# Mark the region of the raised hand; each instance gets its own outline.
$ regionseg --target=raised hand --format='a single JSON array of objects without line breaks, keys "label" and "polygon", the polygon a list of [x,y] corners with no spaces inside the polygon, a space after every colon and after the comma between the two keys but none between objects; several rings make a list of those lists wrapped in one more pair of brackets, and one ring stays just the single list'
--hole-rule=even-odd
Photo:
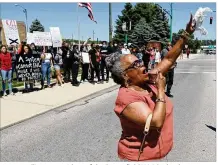
[{"label": "raised hand", "polygon": [[186,26],[186,33],[187,31],[190,35],[194,33],[196,25],[196,22],[193,26],[193,16],[192,13],[189,21],[187,25]]}]

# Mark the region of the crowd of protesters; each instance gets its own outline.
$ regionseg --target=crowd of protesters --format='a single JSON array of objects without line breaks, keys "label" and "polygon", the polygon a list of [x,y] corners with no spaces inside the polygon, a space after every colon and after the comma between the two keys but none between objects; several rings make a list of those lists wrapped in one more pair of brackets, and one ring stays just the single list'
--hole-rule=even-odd
[{"label": "crowd of protesters", "polygon": [[[41,89],[45,89],[45,79],[47,83],[46,85],[48,88],[52,88],[51,83],[51,78],[54,72],[56,80],[56,85],[63,87],[63,84],[71,82],[73,86],[78,86],[82,83],[87,82],[100,84],[105,82],[109,82],[110,74],[109,76],[109,71],[106,66],[105,58],[111,54],[117,51],[123,54],[134,54],[139,60],[143,61],[147,71],[155,67],[167,53],[171,48],[170,44],[162,50],[154,47],[140,47],[121,43],[111,42],[110,43],[104,42],[100,44],[96,44],[94,43],[88,44],[89,40],[81,44],[80,49],[77,44],[71,45],[64,41],[61,48],[45,47],[38,47],[33,43],[29,45],[24,42],[18,47],[14,46],[1,46],[0,60],[2,83],[2,88],[3,96],[14,95],[12,91],[12,81],[14,80],[13,76],[16,75],[16,55],[22,55],[41,54]],[[34,91],[35,81],[24,81],[24,88],[23,92],[26,93]],[[169,73],[167,88],[167,92],[168,96],[172,96],[170,92],[173,82],[174,67]],[[84,62],[83,58],[82,53],[87,53],[89,56],[89,61]],[[78,80],[79,70],[81,70],[81,76],[80,80]],[[6,84],[8,86],[9,94],[6,93]],[[94,81],[96,77],[97,81]]]}]

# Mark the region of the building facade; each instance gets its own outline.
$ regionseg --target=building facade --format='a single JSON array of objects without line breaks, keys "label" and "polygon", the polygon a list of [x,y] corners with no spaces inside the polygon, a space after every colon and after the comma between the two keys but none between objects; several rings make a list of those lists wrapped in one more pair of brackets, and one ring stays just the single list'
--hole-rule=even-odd
[{"label": "building facade", "polygon": [[[20,41],[22,41],[26,39],[26,26],[24,22],[22,21],[17,21],[18,31],[20,39]],[[2,24],[2,20],[0,18],[0,44],[6,45],[7,44],[5,38],[4,29]]]}]

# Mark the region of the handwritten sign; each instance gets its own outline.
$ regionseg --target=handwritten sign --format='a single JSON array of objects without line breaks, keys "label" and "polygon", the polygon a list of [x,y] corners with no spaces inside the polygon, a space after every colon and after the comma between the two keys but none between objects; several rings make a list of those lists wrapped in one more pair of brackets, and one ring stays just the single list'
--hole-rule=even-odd
[{"label": "handwritten sign", "polygon": [[52,43],[51,36],[50,32],[33,32],[34,40],[35,45],[38,46],[52,46]]},{"label": "handwritten sign", "polygon": [[3,27],[5,35],[5,37],[7,45],[16,45],[20,44],[20,40],[18,30],[17,24],[16,20],[2,20]]},{"label": "handwritten sign", "polygon": [[27,44],[35,43],[34,42],[34,34],[32,33],[27,33]]},{"label": "handwritten sign", "polygon": [[52,40],[53,47],[61,47],[62,45],[62,39],[59,27],[50,27],[50,31]]},{"label": "handwritten sign", "polygon": [[38,80],[42,79],[41,78],[41,62],[40,55],[38,54],[34,54],[30,56],[22,55],[17,55],[16,58],[16,67],[17,71],[18,81]]}]

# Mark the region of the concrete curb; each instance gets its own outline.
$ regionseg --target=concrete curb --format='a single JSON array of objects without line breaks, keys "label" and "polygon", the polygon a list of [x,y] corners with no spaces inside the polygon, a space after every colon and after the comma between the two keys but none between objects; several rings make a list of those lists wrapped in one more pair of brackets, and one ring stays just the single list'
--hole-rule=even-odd
[{"label": "concrete curb", "polygon": [[117,85],[114,85],[114,86],[107,88],[91,94],[81,98],[68,103],[51,109],[41,113],[37,114],[33,116],[19,121],[8,125],[1,128],[0,127],[0,131],[4,130],[5,129],[16,125],[31,119],[38,117],[47,113],[52,112],[59,113],[64,112],[70,108],[77,107],[75,106],[80,106],[88,103],[88,101],[89,101],[100,96],[104,94],[109,93],[119,88],[121,86]]}]

